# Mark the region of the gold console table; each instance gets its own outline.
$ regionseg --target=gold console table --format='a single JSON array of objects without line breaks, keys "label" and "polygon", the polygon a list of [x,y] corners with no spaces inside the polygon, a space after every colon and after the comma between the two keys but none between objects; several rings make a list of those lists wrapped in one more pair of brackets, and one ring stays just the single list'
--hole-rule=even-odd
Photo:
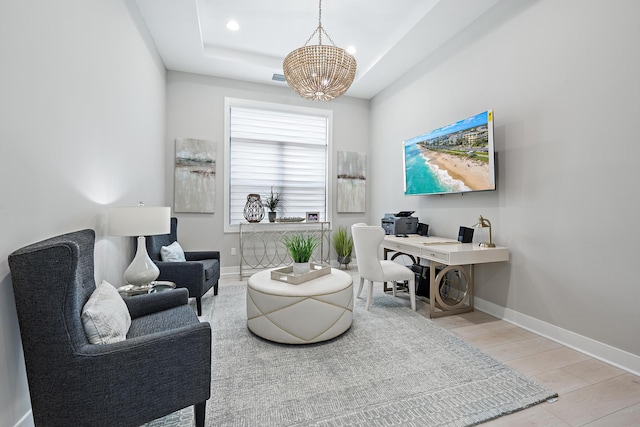
[{"label": "gold console table", "polygon": [[312,256],[311,262],[330,263],[330,222],[302,222],[277,222],[271,223],[265,222],[255,223],[241,222],[239,226],[240,272],[241,278],[246,277],[260,270],[290,264],[292,261],[282,241],[283,237],[288,234],[303,233],[317,236],[320,240],[320,244]]}]

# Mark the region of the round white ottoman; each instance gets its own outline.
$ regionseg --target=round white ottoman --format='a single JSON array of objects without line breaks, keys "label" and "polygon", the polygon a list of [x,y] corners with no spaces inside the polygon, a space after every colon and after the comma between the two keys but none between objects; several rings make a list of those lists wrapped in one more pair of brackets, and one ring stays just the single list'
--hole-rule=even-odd
[{"label": "round white ottoman", "polygon": [[330,274],[296,285],[270,279],[271,269],[254,274],[248,279],[247,294],[247,326],[254,334],[271,341],[290,344],[306,344],[328,340],[345,332],[351,326],[353,317],[353,291],[351,275],[333,268]]}]

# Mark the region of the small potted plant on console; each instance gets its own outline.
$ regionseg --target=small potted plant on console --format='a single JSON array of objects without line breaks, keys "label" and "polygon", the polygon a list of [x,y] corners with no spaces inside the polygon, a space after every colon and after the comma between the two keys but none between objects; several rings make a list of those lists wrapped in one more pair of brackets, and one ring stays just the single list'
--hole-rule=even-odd
[{"label": "small potted plant on console", "polygon": [[269,211],[268,216],[269,222],[275,222],[277,213],[276,212],[278,208],[282,205],[283,201],[281,194],[278,192],[273,190],[273,186],[272,185],[270,193],[265,199],[265,205]]}]

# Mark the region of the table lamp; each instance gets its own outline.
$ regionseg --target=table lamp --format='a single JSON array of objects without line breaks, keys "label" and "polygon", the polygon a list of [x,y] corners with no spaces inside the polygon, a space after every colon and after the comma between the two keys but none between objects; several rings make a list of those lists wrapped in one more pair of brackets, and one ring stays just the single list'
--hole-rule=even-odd
[{"label": "table lamp", "polygon": [[478,245],[481,247],[495,247],[495,245],[492,241],[492,235],[491,224],[489,220],[485,218],[484,218],[480,214],[478,221],[473,227],[476,228],[483,228],[488,227],[489,229],[489,242],[483,242]]},{"label": "table lamp", "polygon": [[146,207],[141,203],[135,207],[109,207],[109,235],[137,237],[137,249],[134,259],[125,271],[124,278],[126,283],[138,289],[148,288],[150,283],[159,277],[159,269],[149,257],[146,249],[145,236],[151,235],[168,234],[170,230],[170,207]]}]

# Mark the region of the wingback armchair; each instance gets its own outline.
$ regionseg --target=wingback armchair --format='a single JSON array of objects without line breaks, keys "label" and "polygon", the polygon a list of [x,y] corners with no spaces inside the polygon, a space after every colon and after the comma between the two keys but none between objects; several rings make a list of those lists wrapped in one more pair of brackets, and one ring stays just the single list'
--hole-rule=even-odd
[{"label": "wingback armchair", "polygon": [[160,274],[157,280],[174,282],[178,288],[188,288],[189,296],[196,299],[197,310],[199,317],[202,313],[201,297],[213,287],[214,295],[218,295],[218,283],[220,275],[220,251],[200,251],[184,252],[186,262],[166,262],[162,260],[161,251],[162,246],[168,246],[177,241],[177,218],[171,217],[170,233],[164,235],[146,236],[146,242],[147,252],[152,260],[159,268]]},{"label": "wingback armchair", "polygon": [[188,302],[188,292],[183,289],[137,296],[124,299],[132,321],[124,340],[107,344],[92,344],[86,336],[81,317],[84,306],[96,288],[94,276],[94,251],[95,235],[93,230],[82,230],[42,241],[15,251],[9,257],[9,261],[35,426],[137,426],[194,404],[196,425],[204,426],[206,403],[210,396],[211,368],[211,329],[209,323],[200,322]]}]

